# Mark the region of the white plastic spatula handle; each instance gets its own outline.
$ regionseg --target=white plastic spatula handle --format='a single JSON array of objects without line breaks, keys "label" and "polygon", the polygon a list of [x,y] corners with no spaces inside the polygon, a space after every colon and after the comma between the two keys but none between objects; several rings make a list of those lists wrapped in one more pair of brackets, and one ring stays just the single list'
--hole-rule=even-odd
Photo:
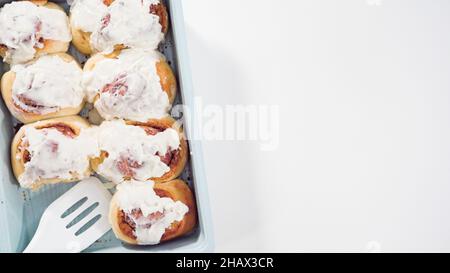
[{"label": "white plastic spatula handle", "polygon": [[43,214],[36,232],[32,240],[24,251],[24,253],[41,252],[72,252],[70,253],[80,252],[88,247],[107,232],[111,229],[108,219],[108,213],[111,194],[96,177],[91,177],[80,182],[56,200],[47,208]]}]

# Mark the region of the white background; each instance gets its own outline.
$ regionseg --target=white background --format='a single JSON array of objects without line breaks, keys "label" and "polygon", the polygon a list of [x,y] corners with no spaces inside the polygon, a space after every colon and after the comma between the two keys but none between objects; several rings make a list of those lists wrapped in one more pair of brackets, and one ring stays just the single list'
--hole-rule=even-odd
[{"label": "white background", "polygon": [[444,0],[229,0],[183,0],[195,94],[207,104],[274,104],[280,107],[279,147],[273,151],[261,151],[258,141],[204,141],[204,155],[215,231],[216,251],[293,251],[450,251],[450,1]]}]

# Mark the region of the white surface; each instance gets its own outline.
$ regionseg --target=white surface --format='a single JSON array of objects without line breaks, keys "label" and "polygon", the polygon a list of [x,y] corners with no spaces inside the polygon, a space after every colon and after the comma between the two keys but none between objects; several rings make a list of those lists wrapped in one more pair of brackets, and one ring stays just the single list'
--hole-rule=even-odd
[{"label": "white surface", "polygon": [[184,0],[184,8],[196,96],[201,96],[205,104],[275,104],[280,106],[279,148],[271,152],[261,151],[259,142],[205,141],[204,150],[215,232],[216,251],[450,251],[450,104],[450,1],[444,0],[287,0],[279,1],[255,0]]}]

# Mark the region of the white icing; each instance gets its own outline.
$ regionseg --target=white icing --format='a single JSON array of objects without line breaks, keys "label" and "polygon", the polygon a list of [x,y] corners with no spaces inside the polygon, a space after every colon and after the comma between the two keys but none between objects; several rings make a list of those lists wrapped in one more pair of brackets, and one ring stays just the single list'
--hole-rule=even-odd
[{"label": "white icing", "polygon": [[[170,227],[173,222],[182,220],[189,209],[185,204],[180,201],[175,201],[166,197],[160,198],[153,189],[153,182],[143,182],[131,181],[117,186],[117,191],[114,197],[120,209],[124,211],[134,222],[136,225],[134,233],[138,244],[147,245],[158,244],[166,229]],[[135,209],[140,209],[143,215],[137,218],[133,216],[132,211]],[[149,219],[149,216],[155,212],[163,216],[156,219]]]},{"label": "white icing", "polygon": [[73,138],[66,136],[55,128],[36,129],[34,126],[26,126],[22,143],[27,145],[26,150],[30,153],[31,161],[24,163],[24,173],[18,178],[19,182],[22,187],[29,188],[42,179],[51,179],[56,178],[64,180],[74,178],[82,179],[89,176],[88,169],[90,164],[89,159],[93,157],[98,156],[99,152],[94,130],[89,129],[91,128],[82,129],[79,135]]},{"label": "white icing", "polygon": [[[83,73],[83,86],[86,92],[89,101],[93,102],[96,96],[99,96],[95,102],[95,106],[100,115],[107,120],[118,118],[144,122],[152,118],[158,119],[166,116],[170,106],[169,99],[167,93],[163,91],[158,74],[157,75],[156,63],[164,58],[160,53],[154,52],[148,52],[137,50],[125,50],[116,58],[106,58],[97,62],[93,70]],[[120,83],[123,86],[115,92],[103,92],[106,86],[114,82]]]},{"label": "white icing", "polygon": [[[56,55],[47,55],[39,58],[35,62],[23,65],[14,65],[11,70],[15,72],[15,78],[12,89],[12,98],[15,104],[25,111],[40,114],[46,114],[59,111],[61,108],[76,107],[80,105],[84,98],[84,93],[81,86],[82,70],[75,61],[67,62]],[[24,103],[18,98],[25,98],[34,102],[38,107],[33,107]]]},{"label": "white icing", "polygon": [[68,19],[65,13],[60,10],[51,9],[44,7],[39,7],[28,1],[16,1],[5,5],[0,11],[0,44],[6,45],[8,49],[4,60],[10,63],[22,63],[33,59],[36,52],[36,48],[42,48],[43,44],[38,40],[41,38],[48,40],[53,40],[66,42],[70,42],[72,38],[70,32]]},{"label": "white icing", "polygon": [[110,6],[106,6],[102,0],[75,0],[71,7],[71,21],[74,26],[82,31],[91,33],[90,39],[91,47],[96,51],[108,53],[113,51],[115,45],[124,45],[131,48],[137,48],[156,49],[159,44],[164,38],[161,25],[159,22],[159,16],[150,13],[150,6],[161,3],[159,0],[114,0]]},{"label": "white icing", "polygon": [[175,150],[179,148],[180,142],[179,136],[176,130],[169,128],[164,131],[152,136],[147,134],[144,129],[138,126],[128,125],[122,120],[115,120],[113,121],[104,121],[100,126],[98,132],[98,137],[99,147],[101,151],[105,151],[109,154],[98,168],[98,173],[113,182],[120,183],[125,180],[124,168],[131,174],[133,179],[141,181],[146,181],[153,177],[160,177],[171,169],[162,161],[158,155],[164,155],[169,151]]},{"label": "white icing", "polygon": [[88,32],[93,33],[96,29],[98,24],[106,13],[108,8],[103,2],[103,0],[76,0],[71,4],[70,15],[70,19],[72,27],[83,30],[84,32]]}]

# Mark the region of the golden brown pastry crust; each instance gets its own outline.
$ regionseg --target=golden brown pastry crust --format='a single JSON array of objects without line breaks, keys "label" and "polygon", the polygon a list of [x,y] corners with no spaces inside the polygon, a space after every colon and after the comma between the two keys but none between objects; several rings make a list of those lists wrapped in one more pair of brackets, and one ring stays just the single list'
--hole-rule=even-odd
[{"label": "golden brown pastry crust", "polygon": [[[129,125],[137,126],[142,127],[145,131],[145,127],[151,127],[160,129],[164,130],[170,128],[177,130],[180,138],[180,146],[175,155],[177,158],[174,164],[170,164],[170,170],[162,176],[158,177],[148,178],[148,180],[152,180],[157,183],[160,183],[170,181],[178,177],[184,169],[186,165],[188,157],[188,147],[187,142],[182,129],[176,121],[171,117],[166,117],[162,119],[153,119],[147,122],[143,123],[144,122],[127,121],[125,122]],[[94,171],[97,171],[100,164],[104,161],[107,156],[107,151],[101,151],[100,157],[95,158],[91,159],[91,166]]]},{"label": "golden brown pastry crust", "polygon": [[[58,118],[40,121],[22,126],[20,130],[16,134],[13,139],[11,146],[11,163],[14,174],[17,180],[24,171],[25,169],[24,165],[26,156],[26,149],[23,149],[22,140],[24,136],[25,130],[26,127],[31,126],[38,129],[51,127],[56,126],[62,124],[69,127],[76,135],[79,135],[81,129],[90,127],[90,124],[84,119],[79,116],[68,116]],[[32,189],[36,189],[45,184],[52,184],[66,182],[73,182],[81,179],[77,176],[72,177],[74,178],[64,180],[55,178],[56,179],[43,179],[34,183]],[[82,176],[88,176],[92,174],[91,168],[88,168]]]},{"label": "golden brown pastry crust", "polygon": [[[11,71],[4,73],[1,79],[0,88],[2,95],[4,101],[7,107],[13,116],[21,122],[26,124],[37,121],[42,120],[59,117],[74,115],[78,114],[83,108],[85,103],[84,99],[81,104],[76,107],[68,107],[60,109],[59,111],[46,114],[42,114],[27,112],[15,105],[12,98],[12,89],[15,79],[15,72]],[[75,61],[81,69],[81,67],[75,59],[71,56],[65,53],[54,53],[50,55],[59,56],[63,60],[67,62]],[[35,62],[37,59],[30,62]]]},{"label": "golden brown pastry crust", "polygon": [[[80,29],[76,28],[71,23],[71,31],[73,39],[72,42],[75,47],[82,53],[86,55],[91,55],[95,53],[93,49],[90,44],[90,40],[91,32],[86,32]],[[166,35],[169,27],[169,19],[167,10],[166,6],[162,3],[157,5],[153,5],[151,9],[151,13],[160,16],[160,25],[161,23],[163,33]],[[115,50],[119,51],[128,47],[123,46],[125,45],[120,44],[114,46]],[[109,6],[115,0],[104,0],[105,5]],[[69,17],[70,23],[72,20],[72,14],[70,14]]]},{"label": "golden brown pastry crust", "polygon": [[[188,206],[189,210],[185,215],[182,221],[173,223],[171,227],[166,230],[162,237],[160,242],[168,241],[186,234],[192,231],[196,225],[197,221],[197,212],[194,195],[187,184],[184,181],[177,179],[165,183],[155,184],[154,189],[157,194],[161,197],[168,197],[175,201],[179,201]],[[126,234],[124,231],[123,223],[123,219],[121,219],[121,211],[115,198],[113,197],[111,201],[109,217],[113,232],[114,232],[117,238],[129,244],[137,245],[138,244],[135,238]]]},{"label": "golden brown pastry crust", "polygon": [[76,49],[81,52],[81,53],[86,55],[90,55],[93,53],[91,48],[90,45],[90,39],[91,33],[87,32],[85,32],[72,26],[71,25],[72,42]]},{"label": "golden brown pastry crust", "polygon": [[156,63],[156,65],[157,73],[160,79],[160,83],[162,87],[162,90],[166,92],[168,96],[170,105],[171,103],[172,105],[174,101],[176,96],[177,90],[177,85],[175,76],[171,68],[168,63],[164,60],[160,60],[160,61]]},{"label": "golden brown pastry crust", "polygon": [[[70,42],[59,41],[55,40],[44,39],[43,44],[45,45],[41,48],[37,47],[35,47],[36,52],[35,54],[35,58],[36,58],[43,55],[54,53],[63,52],[67,52],[69,48],[70,44]],[[63,8],[60,6],[52,2],[48,2],[47,0],[27,0],[39,6],[40,6],[51,9],[61,10],[61,11],[65,12]],[[4,58],[6,54],[7,48],[5,47],[0,47],[0,56]]]}]

